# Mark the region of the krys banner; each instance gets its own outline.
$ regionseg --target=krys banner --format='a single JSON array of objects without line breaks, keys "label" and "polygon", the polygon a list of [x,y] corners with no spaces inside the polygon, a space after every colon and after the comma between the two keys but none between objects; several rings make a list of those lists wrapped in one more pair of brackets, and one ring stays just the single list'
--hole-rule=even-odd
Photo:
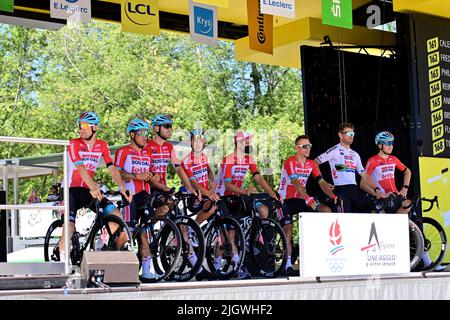
[{"label": "krys banner", "polygon": [[126,0],[122,2],[121,19],[122,31],[150,35],[159,35],[160,31],[159,26],[159,9],[157,0]]}]

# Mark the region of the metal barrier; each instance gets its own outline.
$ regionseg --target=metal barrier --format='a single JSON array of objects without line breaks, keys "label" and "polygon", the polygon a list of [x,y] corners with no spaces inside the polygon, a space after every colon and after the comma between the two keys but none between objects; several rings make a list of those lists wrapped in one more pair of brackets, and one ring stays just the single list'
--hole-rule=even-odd
[{"label": "metal barrier", "polygon": [[[63,159],[64,181],[64,197],[65,201],[63,206],[45,206],[23,205],[0,205],[0,210],[16,210],[39,209],[45,209],[60,210],[64,209],[65,217],[69,217],[69,208],[68,173],[68,152],[67,148],[69,144],[68,140],[41,139],[37,138],[14,137],[0,136],[0,142],[8,142],[34,144],[59,145],[64,147]],[[21,275],[26,274],[30,275],[37,274],[52,274],[59,273],[59,267],[64,263],[64,274],[68,276],[70,269],[69,258],[71,254],[66,254],[65,261],[63,262],[26,263],[16,264],[18,263],[0,263],[0,275]],[[64,229],[65,239],[65,248],[70,248],[69,243],[69,229],[66,225]]]}]

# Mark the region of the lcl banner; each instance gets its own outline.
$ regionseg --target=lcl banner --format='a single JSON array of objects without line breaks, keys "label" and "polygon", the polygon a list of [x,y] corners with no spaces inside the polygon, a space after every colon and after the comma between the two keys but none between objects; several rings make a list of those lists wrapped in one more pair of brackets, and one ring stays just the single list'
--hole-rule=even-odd
[{"label": "lcl banner", "polygon": [[349,29],[353,28],[352,16],[353,12],[352,4],[352,0],[322,0],[322,23],[326,25],[330,25]]},{"label": "lcl banner", "polygon": [[0,0],[0,11],[13,12],[14,10],[14,0]]},{"label": "lcl banner", "polygon": [[261,14],[260,0],[247,0],[248,27],[249,35],[249,43],[250,49],[270,54],[273,54],[273,15]]},{"label": "lcl banner", "polygon": [[214,46],[218,45],[217,44],[217,28],[218,24],[217,19],[217,8],[212,6],[201,4],[191,1],[189,1],[190,34],[191,40],[203,43]]},{"label": "lcl banner", "polygon": [[52,18],[56,18],[61,19],[74,21],[84,23],[88,23],[91,19],[91,0],[50,0],[50,13]]},{"label": "lcl banner", "polygon": [[329,276],[333,277],[353,275],[405,274],[410,272],[409,225],[407,214],[351,214],[341,213],[337,214],[299,213],[300,268],[301,276],[306,277]]},{"label": "lcl banner", "polygon": [[159,20],[159,8],[157,0],[125,0],[122,2],[121,13],[121,17],[122,31],[148,35],[160,35]]}]

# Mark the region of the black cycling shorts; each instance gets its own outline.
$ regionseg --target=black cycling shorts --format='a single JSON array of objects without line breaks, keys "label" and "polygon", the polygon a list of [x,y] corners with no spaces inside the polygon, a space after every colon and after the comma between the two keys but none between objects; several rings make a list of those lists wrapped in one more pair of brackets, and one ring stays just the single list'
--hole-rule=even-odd
[{"label": "black cycling shorts", "polygon": [[88,208],[95,212],[95,203],[89,189],[82,187],[70,187],[69,190],[69,221],[75,223],[77,211],[82,208]]},{"label": "black cycling shorts", "polygon": [[343,202],[344,213],[371,213],[372,210],[376,210],[373,201],[355,185],[351,185],[335,186],[334,193],[342,198]]},{"label": "black cycling shorts", "polygon": [[299,214],[301,212],[313,212],[314,210],[306,204],[305,200],[304,199],[296,198],[289,198],[284,201],[283,206],[283,216],[280,220],[281,225],[283,226],[288,224],[292,224],[292,216],[295,215]]}]

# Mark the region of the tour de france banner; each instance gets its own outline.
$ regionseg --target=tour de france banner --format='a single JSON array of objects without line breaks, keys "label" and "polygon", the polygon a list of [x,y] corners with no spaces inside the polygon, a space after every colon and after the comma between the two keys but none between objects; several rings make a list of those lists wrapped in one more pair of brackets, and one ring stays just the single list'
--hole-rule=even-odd
[{"label": "tour de france banner", "polygon": [[353,28],[352,14],[353,16],[352,0],[322,0],[322,23],[326,25],[330,25],[349,29]]},{"label": "tour de france banner", "polygon": [[159,18],[159,8],[157,0],[122,0],[121,18],[122,31],[147,35],[160,35]]},{"label": "tour de france banner", "polygon": [[190,36],[192,41],[204,43],[212,46],[216,46],[218,41],[217,34],[218,29],[217,11],[217,7],[197,3],[190,0],[189,3]]},{"label": "tour de france banner", "polygon": [[261,13],[265,14],[269,14],[275,16],[280,16],[290,18],[295,18],[295,0],[261,0]]},{"label": "tour de france banner", "polygon": [[273,54],[273,15],[262,14],[260,11],[260,0],[247,0],[248,27],[249,37],[249,45],[250,49],[270,54]]},{"label": "tour de france banner", "polygon": [[450,158],[450,24],[447,20],[437,19],[430,20],[428,17],[415,17],[415,41],[417,56],[418,94],[421,122],[421,138],[423,142],[423,156],[441,157]]},{"label": "tour de france banner", "polygon": [[405,274],[410,272],[409,227],[408,216],[401,214],[349,214],[341,213],[331,214],[309,213],[300,213],[299,221],[300,269],[300,276],[305,277],[328,276],[332,277],[356,275]]},{"label": "tour de france banner", "polygon": [[200,3],[213,6],[228,8],[229,6],[229,0],[198,0],[195,2]]},{"label": "tour de france banner", "polygon": [[13,12],[14,12],[14,0],[0,0],[0,11]]},{"label": "tour de france banner", "polygon": [[50,14],[52,18],[68,20],[84,23],[91,21],[91,0],[50,0]]},{"label": "tour de france banner", "polygon": [[[420,192],[421,198],[432,200],[437,197],[436,202],[430,211],[423,212],[431,207],[431,202],[426,200],[422,201],[422,215],[425,217],[430,217],[438,221],[444,229],[448,239],[450,239],[450,159],[426,157],[419,157],[420,185]],[[443,260],[444,264],[450,262],[450,255],[448,249]],[[427,230],[424,230],[426,238],[426,235]]]}]

